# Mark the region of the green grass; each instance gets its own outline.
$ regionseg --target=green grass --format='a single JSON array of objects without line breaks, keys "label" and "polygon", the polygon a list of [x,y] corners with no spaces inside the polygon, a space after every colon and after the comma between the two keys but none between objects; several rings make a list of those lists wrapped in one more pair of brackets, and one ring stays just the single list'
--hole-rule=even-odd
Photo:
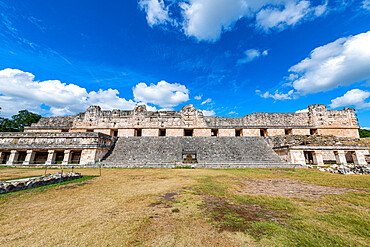
[{"label": "green grass", "polygon": [[[370,198],[368,193],[348,193],[340,195],[327,195],[320,199],[308,199],[288,198],[273,196],[240,194],[235,192],[236,183],[232,181],[225,182],[225,176],[207,177],[198,180],[199,183],[195,190],[206,197],[210,196],[225,199],[230,205],[257,205],[262,207],[262,215],[265,210],[272,213],[281,220],[265,220],[246,221],[245,217],[235,212],[227,212],[227,206],[217,205],[217,212],[208,209],[204,212],[214,223],[222,229],[228,228],[233,229],[244,229],[243,232],[262,244],[271,245],[294,246],[369,246],[370,232]],[[347,176],[316,172],[311,170],[284,170],[288,173],[279,173],[279,176],[300,180],[320,185],[349,188],[369,188],[368,179],[364,180],[366,184],[359,184],[358,176]],[[253,174],[254,179],[263,173],[266,177],[275,177],[275,170],[228,170],[227,173],[245,177]],[[240,226],[248,224],[246,228]]]},{"label": "green grass", "polygon": [[40,192],[53,187],[65,185],[73,183],[77,183],[77,185],[81,185],[83,184],[82,182],[92,179],[99,176],[94,175],[86,176],[86,175],[82,177],[74,180],[67,181],[61,182],[63,183],[58,183],[47,185],[42,186],[34,188],[27,189],[19,191],[10,192],[5,194],[1,194],[0,197],[0,199],[5,199],[7,196],[16,194],[20,194],[31,191]]}]

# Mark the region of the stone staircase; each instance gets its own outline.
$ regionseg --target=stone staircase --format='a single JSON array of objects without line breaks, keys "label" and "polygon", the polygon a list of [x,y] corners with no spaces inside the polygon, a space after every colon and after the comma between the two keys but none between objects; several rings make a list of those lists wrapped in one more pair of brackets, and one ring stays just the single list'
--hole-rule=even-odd
[{"label": "stone staircase", "polygon": [[262,137],[119,137],[112,152],[102,163],[105,167],[168,167],[181,166],[184,160],[183,153],[196,153],[197,162],[195,167],[232,168],[263,167],[293,167],[294,165],[283,162]]}]

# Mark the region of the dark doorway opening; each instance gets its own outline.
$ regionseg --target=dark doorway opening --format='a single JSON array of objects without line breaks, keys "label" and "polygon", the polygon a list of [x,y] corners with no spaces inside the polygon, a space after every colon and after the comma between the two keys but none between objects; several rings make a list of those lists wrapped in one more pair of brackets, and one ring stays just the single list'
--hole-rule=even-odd
[{"label": "dark doorway opening", "polygon": [[304,155],[306,163],[307,164],[312,164],[314,163],[313,158],[313,152],[311,151],[304,151]]},{"label": "dark doorway opening", "polygon": [[159,136],[166,136],[166,129],[160,129],[159,132]]},{"label": "dark doorway opening", "polygon": [[56,151],[55,158],[55,164],[62,164],[64,157],[64,152],[62,151],[58,151],[57,153]]},{"label": "dark doorway opening", "polygon": [[135,136],[139,136],[138,137],[142,136],[142,129],[135,129]]},{"label": "dark doorway opening", "polygon": [[211,136],[218,136],[218,129],[211,129]]},{"label": "dark doorway opening", "polygon": [[111,135],[117,137],[118,135],[118,130],[112,130],[111,133]]},{"label": "dark doorway opening", "polygon": [[185,129],[185,136],[193,136],[193,129]]},{"label": "dark doorway opening", "polygon": [[31,163],[38,164],[42,164],[46,163],[48,155],[48,152],[35,152],[35,156],[33,162]]},{"label": "dark doorway opening", "polygon": [[242,130],[240,129],[236,129],[235,132],[235,136],[242,136]]},{"label": "dark doorway opening", "polygon": [[2,152],[2,154],[0,158],[1,165],[2,164],[7,164],[5,163],[9,160],[10,154],[10,152]]},{"label": "dark doorway opening", "polygon": [[260,129],[260,136],[266,137],[267,135],[267,129]]},{"label": "dark doorway opening", "polygon": [[72,154],[71,160],[71,164],[79,164],[80,162],[81,155],[81,151],[73,151]]},{"label": "dark doorway opening", "polygon": [[292,129],[285,129],[285,135],[292,135]]},{"label": "dark doorway opening", "polygon": [[310,135],[317,135],[318,133],[317,129],[310,129]]},{"label": "dark doorway opening", "polygon": [[27,154],[26,151],[22,151],[18,152],[18,158],[16,162],[14,163],[21,164],[25,161],[25,159]]}]

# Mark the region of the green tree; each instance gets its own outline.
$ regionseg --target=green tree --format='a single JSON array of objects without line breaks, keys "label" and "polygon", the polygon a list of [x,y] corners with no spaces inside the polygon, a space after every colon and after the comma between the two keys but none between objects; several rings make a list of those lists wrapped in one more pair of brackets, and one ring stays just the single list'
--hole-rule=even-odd
[{"label": "green tree", "polygon": [[40,119],[41,115],[36,114],[28,111],[29,110],[22,110],[18,112],[18,114],[12,116],[11,119],[4,118],[0,118],[0,131],[3,132],[23,132],[25,126],[29,126],[33,123],[37,123]]},{"label": "green tree", "polygon": [[359,133],[361,139],[362,138],[370,137],[370,131],[365,129],[359,129]]}]

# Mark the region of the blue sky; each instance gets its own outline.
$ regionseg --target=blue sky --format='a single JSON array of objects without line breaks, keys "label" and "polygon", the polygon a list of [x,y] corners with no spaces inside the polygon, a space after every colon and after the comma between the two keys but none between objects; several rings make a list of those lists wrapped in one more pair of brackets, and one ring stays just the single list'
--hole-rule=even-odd
[{"label": "blue sky", "polygon": [[132,109],[136,103],[146,103],[150,110],[171,109],[178,110],[186,104],[192,104],[207,115],[238,117],[255,112],[293,112],[306,109],[309,104],[325,104],[329,109],[356,108],[361,126],[370,128],[370,0],[352,1],[262,0],[194,0],[84,1],[0,0],[0,96],[1,116],[10,116],[22,109],[28,109],[46,116],[67,115],[83,111],[91,104],[101,105],[105,109]]}]

